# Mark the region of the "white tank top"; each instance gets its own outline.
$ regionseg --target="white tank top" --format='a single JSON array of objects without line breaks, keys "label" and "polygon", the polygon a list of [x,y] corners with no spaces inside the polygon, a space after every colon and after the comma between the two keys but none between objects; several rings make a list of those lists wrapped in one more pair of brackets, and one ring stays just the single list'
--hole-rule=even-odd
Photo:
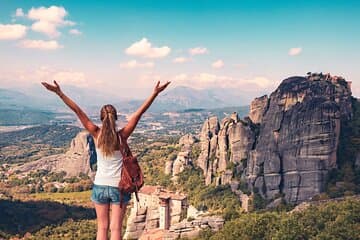
[{"label": "white tank top", "polygon": [[102,185],[118,187],[118,184],[120,180],[122,167],[122,155],[120,151],[119,150],[115,151],[113,155],[111,156],[104,156],[101,150],[97,148],[96,147],[97,159],[97,169],[95,177],[94,184],[98,185]]}]

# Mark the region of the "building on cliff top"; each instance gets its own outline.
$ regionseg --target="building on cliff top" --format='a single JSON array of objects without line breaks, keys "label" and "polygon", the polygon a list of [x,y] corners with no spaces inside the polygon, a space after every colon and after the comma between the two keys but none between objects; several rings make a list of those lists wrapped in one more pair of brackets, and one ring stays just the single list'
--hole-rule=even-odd
[{"label": "building on cliff top", "polygon": [[341,82],[346,84],[349,88],[351,91],[351,86],[352,82],[350,81],[346,81],[343,77],[339,76],[333,76],[329,73],[323,74],[322,72],[318,73],[307,72],[307,78],[312,81],[320,81],[322,80],[329,81],[335,84],[341,83]]},{"label": "building on cliff top", "polygon": [[135,207],[142,208],[151,206],[158,207],[159,213],[159,229],[169,229],[170,225],[179,222],[186,217],[187,210],[188,206],[187,201],[187,196],[182,194],[176,193],[165,189],[160,186],[144,186],[139,192],[140,201],[135,203]]},{"label": "building on cliff top", "polygon": [[161,230],[168,230],[173,225],[180,222],[187,217],[188,204],[186,195],[164,189],[160,186],[143,186],[139,192],[139,202],[134,201],[134,205],[131,209],[125,234],[125,239],[139,239],[142,235],[146,235],[147,233],[158,232]]}]

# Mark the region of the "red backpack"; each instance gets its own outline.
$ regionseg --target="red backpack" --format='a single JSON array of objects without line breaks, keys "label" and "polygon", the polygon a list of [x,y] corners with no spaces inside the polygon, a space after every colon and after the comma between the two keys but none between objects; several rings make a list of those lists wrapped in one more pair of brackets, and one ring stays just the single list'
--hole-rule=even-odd
[{"label": "red backpack", "polygon": [[[144,177],[142,171],[138,162],[137,157],[133,156],[129,147],[126,140],[125,141],[119,132],[120,147],[120,151],[123,157],[123,162],[121,174],[121,178],[118,185],[119,190],[122,196],[123,193],[131,193],[135,192],[136,200],[139,201],[138,192],[144,183]],[[122,203],[121,198],[119,203]]]}]

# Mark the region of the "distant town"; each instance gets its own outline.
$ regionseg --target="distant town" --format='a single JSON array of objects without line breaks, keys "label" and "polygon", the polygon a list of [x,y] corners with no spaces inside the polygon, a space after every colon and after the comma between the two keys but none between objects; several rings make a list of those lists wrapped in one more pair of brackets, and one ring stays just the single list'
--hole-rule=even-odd
[{"label": "distant town", "polygon": [[[170,137],[181,136],[190,133],[196,135],[200,132],[200,129],[205,119],[211,116],[217,116],[221,119],[235,111],[242,117],[248,114],[248,106],[242,106],[240,107],[230,107],[215,109],[191,109],[174,112],[170,112],[154,113],[152,112],[144,114],[134,133],[137,134],[146,134],[147,137]],[[75,115],[66,113],[67,114],[58,114],[57,117],[50,123],[57,124],[64,124],[77,126],[82,128],[81,124],[77,119]],[[118,126],[119,128],[123,127],[131,116],[131,113],[122,113],[118,115]],[[93,114],[90,118],[97,124],[100,125],[99,116]]]}]

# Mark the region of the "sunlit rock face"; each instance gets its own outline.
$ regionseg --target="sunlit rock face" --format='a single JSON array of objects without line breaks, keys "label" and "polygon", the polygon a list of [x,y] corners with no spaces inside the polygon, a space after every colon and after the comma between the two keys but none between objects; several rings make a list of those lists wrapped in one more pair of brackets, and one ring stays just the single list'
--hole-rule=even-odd
[{"label": "sunlit rock face", "polygon": [[[230,183],[234,177],[246,180],[253,191],[255,187],[264,198],[271,199],[282,196],[289,202],[302,202],[323,191],[328,170],[337,166],[336,159],[341,123],[350,119],[352,114],[350,83],[340,77],[318,74],[310,74],[306,77],[292,77],[284,80],[271,95],[257,98],[251,103],[249,116],[244,120],[240,120],[233,115],[224,119],[220,122],[215,118],[210,118],[205,121],[200,134],[201,154],[196,163],[204,170],[207,185],[214,181],[218,184]],[[229,178],[229,170],[233,170],[233,176]]]},{"label": "sunlit rock face", "polygon": [[215,116],[205,121],[200,134],[201,153],[196,163],[204,170],[205,179],[205,183],[208,184],[215,182],[218,184],[223,184],[230,183],[232,178],[232,167],[242,163],[242,161],[246,161],[248,155],[255,141],[255,135],[251,128],[251,123],[246,121],[240,120],[235,112],[232,115],[222,120],[220,124]]},{"label": "sunlit rock face", "polygon": [[39,170],[41,169],[50,171],[51,172],[58,172],[65,171],[67,174],[67,176],[77,176],[81,173],[87,174],[92,177],[94,174],[90,168],[88,148],[87,137],[89,133],[87,131],[83,131],[78,133],[74,139],[72,139],[69,150],[64,154],[60,154],[44,157],[36,161],[30,162],[15,168],[14,167],[14,171],[27,173],[28,172]]},{"label": "sunlit rock face", "polygon": [[313,80],[303,77],[293,77],[284,80],[278,88],[270,95],[268,108],[263,116],[256,145],[249,157],[246,176],[251,186],[256,186],[263,195],[269,199],[275,198],[278,193],[284,194],[286,200],[290,202],[298,202],[306,200],[323,191],[327,171],[331,168],[336,167],[336,155],[340,130],[341,119],[349,119],[351,115],[351,91],[348,84],[343,80],[336,82],[323,79]]},{"label": "sunlit rock face", "polygon": [[253,123],[257,124],[262,122],[262,118],[268,107],[268,101],[269,99],[267,95],[264,95],[264,96],[257,98],[254,99],[251,103],[250,108],[249,117]]},{"label": "sunlit rock face", "polygon": [[179,142],[180,150],[175,159],[171,159],[166,162],[165,167],[165,174],[170,175],[171,175],[173,180],[176,180],[178,176],[176,176],[180,173],[188,166],[192,163],[191,154],[192,148],[194,144],[197,140],[194,136],[190,134],[186,134],[179,139]]}]

